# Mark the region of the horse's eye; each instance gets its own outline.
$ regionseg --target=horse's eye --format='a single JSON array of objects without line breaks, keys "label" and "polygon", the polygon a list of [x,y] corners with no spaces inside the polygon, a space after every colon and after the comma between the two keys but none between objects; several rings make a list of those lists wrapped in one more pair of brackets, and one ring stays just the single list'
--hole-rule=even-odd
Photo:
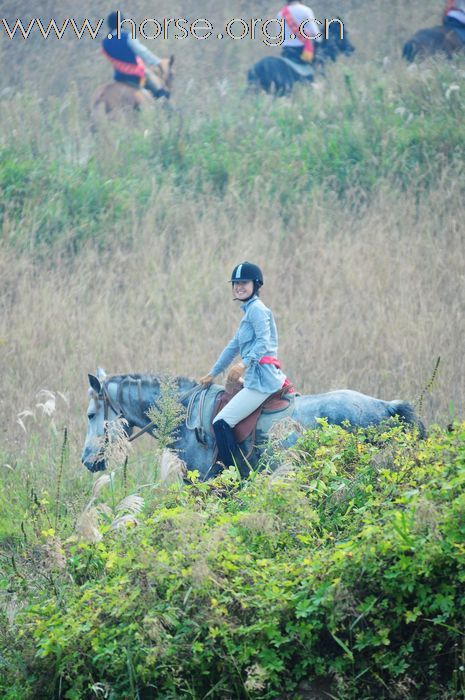
[{"label": "horse's eye", "polygon": [[88,420],[90,421],[94,419],[96,414],[94,413],[89,413],[88,416]]}]

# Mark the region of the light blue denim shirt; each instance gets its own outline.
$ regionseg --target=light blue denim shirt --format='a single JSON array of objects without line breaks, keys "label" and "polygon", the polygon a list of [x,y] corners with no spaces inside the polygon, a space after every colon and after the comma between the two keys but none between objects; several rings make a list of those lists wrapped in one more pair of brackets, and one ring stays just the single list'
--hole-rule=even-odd
[{"label": "light blue denim shirt", "polygon": [[269,394],[276,392],[282,387],[286,377],[282,371],[270,364],[260,365],[259,360],[264,356],[269,356],[277,358],[278,340],[277,328],[272,313],[255,294],[252,298],[240,305],[244,315],[235,335],[224,349],[210,372],[214,376],[225,370],[237,355],[241,356],[243,362],[246,366],[244,377],[244,387],[254,389]]}]

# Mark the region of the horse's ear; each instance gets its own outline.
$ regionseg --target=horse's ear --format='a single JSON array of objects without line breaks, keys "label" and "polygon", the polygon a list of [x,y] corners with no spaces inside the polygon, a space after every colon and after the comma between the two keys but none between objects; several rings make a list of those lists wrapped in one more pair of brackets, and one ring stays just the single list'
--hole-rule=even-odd
[{"label": "horse's ear", "polygon": [[101,389],[101,385],[99,380],[96,376],[89,374],[88,375],[89,383],[91,388],[98,394],[100,393]]},{"label": "horse's ear", "polygon": [[169,63],[170,68],[173,65],[174,61],[174,54],[171,54],[170,56]]},{"label": "horse's ear", "polygon": [[102,367],[98,367],[96,373],[97,378],[101,381],[104,381],[106,377],[107,376],[105,371]]}]

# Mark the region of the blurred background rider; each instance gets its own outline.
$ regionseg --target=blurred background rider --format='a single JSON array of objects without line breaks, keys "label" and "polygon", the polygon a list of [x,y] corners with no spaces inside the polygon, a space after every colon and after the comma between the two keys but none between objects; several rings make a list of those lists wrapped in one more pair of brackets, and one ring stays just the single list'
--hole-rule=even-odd
[{"label": "blurred background rider", "polygon": [[[150,91],[155,98],[165,97],[169,98],[169,93],[157,86],[146,69],[146,65],[156,67],[160,63],[160,59],[144,46],[127,31],[123,29],[121,25],[125,18],[120,12],[111,12],[107,19],[107,23],[111,33],[102,41],[103,52],[114,68],[114,80],[132,85],[136,88],[144,88]],[[118,25],[120,29],[119,36],[117,31]]]},{"label": "blurred background rider", "polygon": [[443,22],[444,26],[454,28],[461,39],[465,42],[465,0],[448,0],[444,11]]},{"label": "blurred background rider", "polygon": [[309,7],[297,1],[292,0],[280,10],[277,16],[279,20],[285,19],[284,40],[282,44],[282,56],[295,62],[308,64],[312,62],[314,58],[314,42],[320,43],[322,36],[321,29],[315,19],[314,11]]}]

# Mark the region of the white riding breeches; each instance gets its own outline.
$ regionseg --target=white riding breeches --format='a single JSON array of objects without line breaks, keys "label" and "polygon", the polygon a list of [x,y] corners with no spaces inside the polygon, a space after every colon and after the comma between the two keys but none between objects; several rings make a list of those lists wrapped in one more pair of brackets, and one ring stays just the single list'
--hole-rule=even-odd
[{"label": "white riding breeches", "polygon": [[212,423],[214,423],[222,419],[231,427],[235,426],[243,419],[249,415],[263,403],[271,394],[261,392],[257,390],[243,387],[217,415]]}]

